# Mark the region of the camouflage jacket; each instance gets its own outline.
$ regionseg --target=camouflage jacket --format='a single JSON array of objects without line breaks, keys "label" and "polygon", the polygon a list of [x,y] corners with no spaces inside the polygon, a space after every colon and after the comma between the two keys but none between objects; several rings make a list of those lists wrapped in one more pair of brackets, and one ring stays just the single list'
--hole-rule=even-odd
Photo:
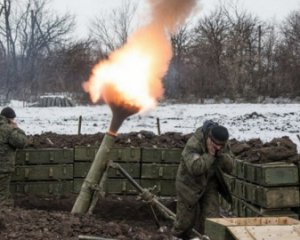
[{"label": "camouflage jacket", "polygon": [[24,131],[19,128],[14,128],[9,124],[9,120],[6,118],[0,115],[0,172],[10,172],[14,171],[15,161],[15,150],[18,148],[23,148],[26,144],[27,142],[27,138],[24,132]]},{"label": "camouflage jacket", "polygon": [[177,194],[191,206],[195,204],[200,199],[206,188],[209,181],[215,181],[218,190],[225,199],[230,202],[231,200],[231,196],[223,177],[223,172],[230,173],[233,168],[233,155],[230,150],[228,143],[221,151],[217,153],[217,156],[213,156],[208,153],[206,146],[206,140],[202,132],[202,128],[198,128],[191,138],[188,141],[182,153],[182,158],[177,172],[176,183],[176,188]]}]

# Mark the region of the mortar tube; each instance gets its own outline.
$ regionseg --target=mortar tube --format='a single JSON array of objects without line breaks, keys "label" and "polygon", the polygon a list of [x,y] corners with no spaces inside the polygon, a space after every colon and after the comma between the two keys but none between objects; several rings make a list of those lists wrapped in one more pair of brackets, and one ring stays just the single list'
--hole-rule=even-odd
[{"label": "mortar tube", "polygon": [[81,187],[81,190],[78,196],[72,209],[71,213],[75,214],[76,213],[83,214],[87,213],[88,209],[89,209],[93,194],[94,190],[97,188],[99,183],[103,176],[108,164],[109,160],[109,154],[114,144],[116,136],[106,133],[103,139],[99,149],[97,152],[93,162],[87,175]]},{"label": "mortar tube", "polygon": [[93,162],[87,175],[83,183],[79,194],[72,209],[71,213],[76,213],[83,214],[87,213],[90,207],[92,201],[93,195],[95,190],[99,188],[99,184],[107,168],[109,160],[109,154],[114,144],[117,132],[125,119],[130,116],[138,112],[139,108],[135,106],[124,105],[117,105],[112,103],[108,103],[111,109],[112,113],[112,118],[109,130],[105,135],[103,139],[99,149],[97,152]]}]

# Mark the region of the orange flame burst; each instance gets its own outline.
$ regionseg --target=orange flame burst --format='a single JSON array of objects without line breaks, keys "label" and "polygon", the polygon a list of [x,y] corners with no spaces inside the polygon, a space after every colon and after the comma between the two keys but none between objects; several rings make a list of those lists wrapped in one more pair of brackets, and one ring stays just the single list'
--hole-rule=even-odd
[{"label": "orange flame burst", "polygon": [[140,110],[146,110],[155,106],[156,102],[163,94],[163,89],[161,79],[167,70],[172,54],[171,45],[165,33],[161,28],[153,25],[142,28],[132,36],[126,45],[111,54],[108,60],[102,61],[95,66],[92,72],[92,75],[88,82],[83,83],[85,91],[89,92],[93,102],[97,102],[102,97],[106,103],[121,106],[131,106]]},{"label": "orange flame burst", "polygon": [[170,60],[172,56],[172,49],[168,34],[175,31],[188,15],[191,11],[197,0],[148,0],[151,6],[153,18],[150,24],[142,28],[130,37],[127,43],[121,48],[111,54],[107,60],[102,61],[95,66],[89,80],[83,84],[84,90],[89,93],[93,102],[96,102],[102,98],[107,103],[111,105],[133,109],[139,109],[136,111],[143,111],[151,108],[155,106],[156,102],[163,94],[163,89],[161,80],[167,71]]}]

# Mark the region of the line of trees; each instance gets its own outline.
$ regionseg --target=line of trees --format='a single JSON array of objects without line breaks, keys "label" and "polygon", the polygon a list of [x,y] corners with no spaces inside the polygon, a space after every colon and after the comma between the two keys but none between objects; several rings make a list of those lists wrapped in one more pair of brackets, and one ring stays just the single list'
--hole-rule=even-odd
[{"label": "line of trees", "polygon": [[[277,97],[281,96],[292,97],[300,96],[300,10],[292,12],[279,26],[261,20],[249,12],[241,10],[237,7],[231,7],[219,6],[208,15],[197,20],[191,20],[179,29],[176,35],[170,36],[172,43],[174,55],[164,82],[166,93],[166,98],[184,99],[191,98],[196,99],[228,97],[232,99],[243,98],[251,100],[259,96]],[[132,32],[136,28],[134,20],[138,6],[128,0],[121,6],[114,9],[109,13],[96,16],[90,25],[90,35],[85,39],[76,39],[72,34],[75,29],[75,17],[69,14],[59,15],[50,9],[50,0],[0,0],[0,94],[8,99],[17,98],[27,101],[42,94],[49,92],[69,92],[86,100],[81,85],[88,77],[91,69],[94,64],[125,43]]]}]

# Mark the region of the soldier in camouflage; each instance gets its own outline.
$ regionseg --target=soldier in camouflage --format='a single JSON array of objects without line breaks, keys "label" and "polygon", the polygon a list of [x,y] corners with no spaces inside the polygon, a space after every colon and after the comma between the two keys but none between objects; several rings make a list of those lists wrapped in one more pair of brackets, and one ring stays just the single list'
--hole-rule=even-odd
[{"label": "soldier in camouflage", "polygon": [[228,143],[229,134],[227,129],[210,120],[204,122],[203,126],[197,129],[188,141],[182,153],[182,158],[177,172],[176,181],[177,202],[176,217],[172,231],[174,236],[184,239],[190,239],[192,236],[192,227],[204,235],[204,223],[206,217],[219,217],[219,192],[230,204],[232,201],[231,194],[224,180],[223,172],[230,173],[233,168],[233,155],[230,150]]},{"label": "soldier in camouflage", "polygon": [[13,205],[9,188],[10,185],[11,175],[14,170],[15,166],[15,152],[17,148],[23,148],[27,142],[27,138],[23,130],[18,127],[15,121],[16,114],[12,108],[8,107],[3,108],[0,114],[0,206],[9,206]]}]

